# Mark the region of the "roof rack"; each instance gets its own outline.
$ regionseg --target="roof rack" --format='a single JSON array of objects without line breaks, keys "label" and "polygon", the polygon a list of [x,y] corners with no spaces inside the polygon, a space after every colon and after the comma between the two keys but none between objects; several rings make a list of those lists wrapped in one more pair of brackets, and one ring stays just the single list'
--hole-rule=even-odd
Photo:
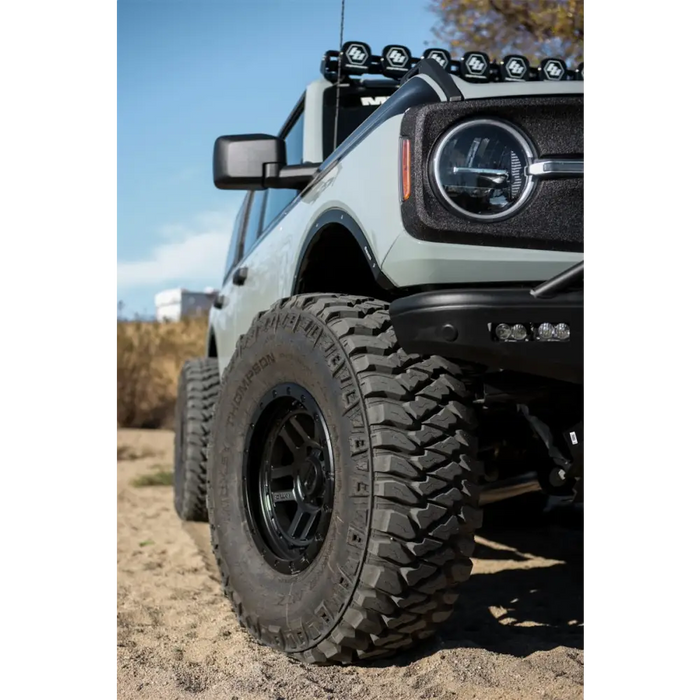
[{"label": "roof rack", "polygon": [[485,52],[473,51],[466,52],[460,59],[454,59],[447,50],[440,48],[428,48],[418,57],[414,57],[406,46],[395,44],[385,46],[380,55],[373,55],[368,43],[357,41],[346,41],[340,51],[326,51],[321,62],[321,73],[328,81],[337,82],[339,71],[343,78],[367,75],[380,75],[398,81],[421,61],[428,58],[435,60],[448,74],[456,75],[469,82],[475,83],[506,82],[583,80],[583,62],[575,69],[570,69],[562,58],[545,58],[538,66],[532,66],[526,57],[515,54],[508,54],[500,60],[492,60]]}]

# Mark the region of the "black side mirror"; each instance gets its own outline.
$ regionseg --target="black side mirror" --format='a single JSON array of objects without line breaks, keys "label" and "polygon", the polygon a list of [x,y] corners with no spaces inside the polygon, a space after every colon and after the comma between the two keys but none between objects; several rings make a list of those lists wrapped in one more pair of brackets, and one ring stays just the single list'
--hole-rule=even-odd
[{"label": "black side mirror", "polygon": [[312,179],[320,164],[310,164],[286,166],[286,149],[284,140],[278,137],[259,134],[235,136],[222,136],[217,139],[214,147],[213,170],[214,185],[219,189],[232,190],[260,190],[270,188],[293,189],[303,189]]},{"label": "black side mirror", "polygon": [[237,190],[258,190],[265,189],[266,166],[277,172],[286,165],[286,150],[284,140],[280,138],[261,134],[249,134],[236,136],[222,136],[216,139],[214,148],[213,169],[214,184],[218,189]]}]

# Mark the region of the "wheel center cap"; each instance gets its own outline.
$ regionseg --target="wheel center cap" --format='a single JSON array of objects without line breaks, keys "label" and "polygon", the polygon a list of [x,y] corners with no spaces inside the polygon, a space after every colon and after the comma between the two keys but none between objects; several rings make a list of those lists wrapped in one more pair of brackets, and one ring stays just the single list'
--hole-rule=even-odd
[{"label": "wheel center cap", "polygon": [[322,490],[324,482],[324,477],[322,468],[318,460],[313,456],[309,456],[302,466],[299,477],[299,484],[301,492],[308,498],[315,497],[319,495]]}]

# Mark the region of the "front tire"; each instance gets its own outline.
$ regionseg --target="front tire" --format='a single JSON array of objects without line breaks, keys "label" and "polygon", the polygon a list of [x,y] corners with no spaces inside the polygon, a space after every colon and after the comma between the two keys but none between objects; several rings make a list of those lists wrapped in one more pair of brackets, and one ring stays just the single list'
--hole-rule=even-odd
[{"label": "front tire", "polygon": [[210,426],[219,391],[220,382],[219,378],[218,361],[214,358],[199,358],[186,361],[180,373],[175,415],[174,505],[178,516],[185,521],[207,521],[206,490],[206,468]]},{"label": "front tire", "polygon": [[[455,365],[441,358],[408,355],[398,347],[385,302],[366,298],[326,294],[291,297],[258,317],[241,341],[224,376],[211,439],[208,498],[213,547],[225,591],[242,623],[256,639],[306,662],[342,663],[391,654],[431,635],[451,614],[459,585],[470,575],[475,530],[481,522],[476,481],[482,470],[476,458],[475,421],[468,392]],[[299,509],[318,514],[311,525],[296,515]]]}]

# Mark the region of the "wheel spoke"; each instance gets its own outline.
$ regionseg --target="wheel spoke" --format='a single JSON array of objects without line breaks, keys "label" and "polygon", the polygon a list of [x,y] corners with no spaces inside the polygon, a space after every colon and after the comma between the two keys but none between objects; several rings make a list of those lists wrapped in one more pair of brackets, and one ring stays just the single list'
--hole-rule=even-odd
[{"label": "wheel spoke", "polygon": [[306,540],[308,538],[312,528],[315,523],[317,518],[320,511],[316,510],[318,511],[309,513],[309,517],[307,522],[302,532],[301,537],[302,540]]},{"label": "wheel spoke", "polygon": [[315,444],[314,437],[309,435],[301,424],[295,416],[291,416],[289,420],[289,424],[291,424],[296,432],[302,440],[302,444],[305,443]]},{"label": "wheel spoke", "polygon": [[293,539],[297,539],[296,533],[298,529],[304,515],[306,511],[299,505],[295,514],[291,524],[287,532],[288,536]]},{"label": "wheel spoke", "polygon": [[293,476],[294,472],[294,467],[291,463],[290,465],[271,465],[270,474],[270,480],[272,481],[280,479],[287,477]]},{"label": "wheel spoke", "polygon": [[295,455],[298,449],[298,445],[297,445],[292,437],[288,428],[289,422],[280,429],[278,434],[292,454]]},{"label": "wheel spoke", "polygon": [[289,502],[296,501],[296,496],[293,490],[283,489],[278,490],[272,490],[271,495],[273,503],[285,502]]}]

